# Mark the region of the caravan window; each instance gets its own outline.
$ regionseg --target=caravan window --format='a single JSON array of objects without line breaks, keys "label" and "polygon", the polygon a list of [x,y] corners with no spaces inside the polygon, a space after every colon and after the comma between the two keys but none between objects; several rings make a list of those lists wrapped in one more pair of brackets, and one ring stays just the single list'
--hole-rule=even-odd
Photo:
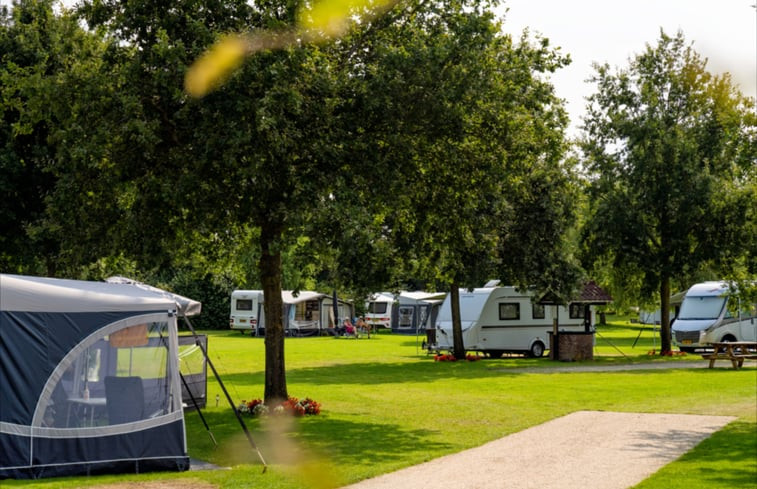
[{"label": "caravan window", "polygon": [[499,320],[520,320],[520,303],[499,303]]},{"label": "caravan window", "polygon": [[545,306],[542,304],[532,304],[532,318],[535,319],[545,319]]},{"label": "caravan window", "polygon": [[252,309],[252,302],[254,302],[250,299],[237,299],[236,302],[236,310],[241,311],[251,311]]},{"label": "caravan window", "polygon": [[388,302],[370,302],[368,308],[368,312],[374,314],[384,314],[387,312],[387,308]]}]

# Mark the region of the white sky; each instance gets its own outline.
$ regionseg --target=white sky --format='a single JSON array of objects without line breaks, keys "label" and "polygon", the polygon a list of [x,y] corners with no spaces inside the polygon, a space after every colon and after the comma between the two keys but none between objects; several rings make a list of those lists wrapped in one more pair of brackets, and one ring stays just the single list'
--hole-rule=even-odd
[{"label": "white sky", "polygon": [[570,136],[576,136],[585,107],[585,97],[594,92],[595,86],[584,81],[593,74],[592,63],[608,63],[611,67],[627,68],[629,59],[642,52],[647,44],[656,45],[661,28],[669,35],[675,35],[679,29],[698,53],[708,59],[707,70],[718,74],[728,72],[743,94],[757,98],[757,11],[753,6],[757,0],[639,0],[622,2],[615,0],[503,0],[503,8],[510,8],[505,16],[504,31],[518,36],[526,28],[549,39],[552,47],[560,47],[562,52],[570,54],[572,63],[552,76],[551,80],[559,96],[564,99],[571,118]]}]

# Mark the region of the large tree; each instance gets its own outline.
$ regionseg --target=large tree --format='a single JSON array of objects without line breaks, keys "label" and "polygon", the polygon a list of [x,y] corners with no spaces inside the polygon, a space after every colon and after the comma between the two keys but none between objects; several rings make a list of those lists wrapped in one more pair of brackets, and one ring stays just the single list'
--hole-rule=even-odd
[{"label": "large tree", "polygon": [[[0,186],[5,199],[0,211],[0,226],[3,230],[0,240],[0,268],[8,272],[54,274],[61,271],[68,252],[64,240],[77,235],[77,228],[65,229],[56,222],[54,215],[61,215],[88,197],[69,188],[67,196],[80,199],[63,199],[61,191],[67,183],[59,181],[64,173],[75,174],[68,158],[71,154],[87,152],[81,144],[84,134],[83,120],[100,99],[88,89],[103,84],[104,78],[99,78],[103,47],[98,38],[83,30],[71,15],[53,13],[53,0],[21,0],[14,3],[11,10],[3,6],[0,11]],[[77,222],[83,224],[98,221],[94,219]]]},{"label": "large tree", "polygon": [[744,265],[754,273],[755,165],[757,150],[755,115],[751,103],[732,83],[728,75],[715,75],[707,71],[706,63],[686,41],[680,31],[674,38],[662,32],[656,45],[648,45],[645,51],[631,59],[627,68],[612,72],[608,65],[596,66],[596,92],[590,97],[581,146],[591,181],[591,212],[584,231],[585,256],[588,262],[602,262],[610,265],[626,282],[639,284],[642,297],[649,299],[658,293],[661,304],[661,352],[671,349],[669,307],[672,280],[686,276],[707,264],[722,272],[734,271],[735,265]]},{"label": "large tree", "polygon": [[[543,39],[513,38],[501,33],[501,25],[491,12],[492,3],[484,1],[426,2],[413,13],[412,22],[398,22],[386,27],[364,52],[364,78],[374,109],[365,120],[373,121],[374,131],[366,134],[392,145],[385,151],[401,166],[400,178],[384,182],[393,199],[384,216],[386,235],[407,263],[404,272],[450,288],[455,310],[459,286],[472,287],[494,277],[525,286],[570,290],[576,277],[563,240],[572,218],[571,180],[560,163],[565,150],[564,129],[567,122],[562,105],[545,77],[569,61]],[[465,355],[459,314],[453,314],[456,356]]]}]

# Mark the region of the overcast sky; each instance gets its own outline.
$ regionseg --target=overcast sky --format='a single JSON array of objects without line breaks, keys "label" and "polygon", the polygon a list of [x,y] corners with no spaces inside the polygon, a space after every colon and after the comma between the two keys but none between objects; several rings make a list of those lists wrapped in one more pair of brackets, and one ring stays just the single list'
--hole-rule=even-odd
[{"label": "overcast sky", "polygon": [[661,28],[671,36],[680,30],[698,53],[708,59],[708,70],[714,73],[729,72],[743,93],[751,97],[757,97],[757,11],[753,6],[757,0],[639,0],[622,2],[614,0],[504,0],[504,7],[509,9],[505,17],[504,31],[518,35],[525,27],[549,39],[553,47],[559,47],[573,59],[571,65],[552,76],[552,81],[560,97],[566,99],[571,119],[571,135],[575,135],[585,106],[585,97],[592,93],[596,87],[584,81],[593,74],[592,62],[608,63],[613,67],[627,67],[629,58],[643,51],[646,44],[656,45]]}]

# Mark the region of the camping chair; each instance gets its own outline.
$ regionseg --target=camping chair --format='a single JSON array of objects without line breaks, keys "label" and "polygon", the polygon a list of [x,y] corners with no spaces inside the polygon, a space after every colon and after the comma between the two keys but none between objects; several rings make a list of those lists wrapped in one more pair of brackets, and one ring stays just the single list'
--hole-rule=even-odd
[{"label": "camping chair", "polygon": [[144,391],[141,377],[105,377],[106,402],[109,424],[113,425],[132,422],[143,419],[145,406],[144,397]]}]

